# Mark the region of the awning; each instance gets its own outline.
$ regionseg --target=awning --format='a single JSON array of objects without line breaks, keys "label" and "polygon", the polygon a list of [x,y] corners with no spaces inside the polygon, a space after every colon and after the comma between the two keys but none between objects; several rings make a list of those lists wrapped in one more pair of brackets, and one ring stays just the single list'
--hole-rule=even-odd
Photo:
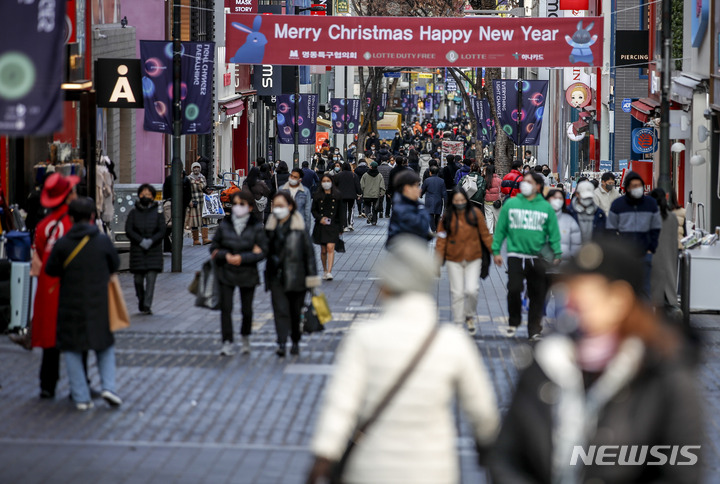
[{"label": "awning", "polygon": [[708,77],[687,73],[682,73],[672,79],[671,94],[677,96],[684,98],[688,100],[692,100],[693,94],[697,87]]},{"label": "awning", "polygon": [[631,103],[631,116],[644,123],[647,123],[649,119],[655,117],[655,112],[660,105],[658,102],[651,98],[643,98]]},{"label": "awning", "polygon": [[225,112],[226,116],[230,116],[235,114],[242,113],[244,109],[244,103],[243,99],[237,99],[223,103],[219,103],[220,111]]}]

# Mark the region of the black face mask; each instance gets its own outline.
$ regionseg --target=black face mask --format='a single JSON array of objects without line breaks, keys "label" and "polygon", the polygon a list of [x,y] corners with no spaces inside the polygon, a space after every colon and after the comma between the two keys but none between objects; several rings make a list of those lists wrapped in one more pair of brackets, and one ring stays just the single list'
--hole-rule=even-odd
[{"label": "black face mask", "polygon": [[148,197],[140,197],[139,200],[139,204],[144,207],[148,207],[152,203],[153,199]]},{"label": "black face mask", "polygon": [[546,170],[542,171],[542,172],[544,176],[547,176],[551,173],[548,171],[544,171]]}]

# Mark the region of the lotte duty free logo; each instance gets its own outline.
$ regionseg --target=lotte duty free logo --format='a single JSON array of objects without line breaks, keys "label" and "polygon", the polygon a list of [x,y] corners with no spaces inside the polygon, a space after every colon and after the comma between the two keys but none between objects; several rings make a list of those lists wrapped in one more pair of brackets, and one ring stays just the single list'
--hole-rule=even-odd
[{"label": "lotte duty free logo", "polygon": [[632,148],[635,153],[654,153],[657,149],[657,139],[654,127],[652,128],[645,127],[632,130]]}]

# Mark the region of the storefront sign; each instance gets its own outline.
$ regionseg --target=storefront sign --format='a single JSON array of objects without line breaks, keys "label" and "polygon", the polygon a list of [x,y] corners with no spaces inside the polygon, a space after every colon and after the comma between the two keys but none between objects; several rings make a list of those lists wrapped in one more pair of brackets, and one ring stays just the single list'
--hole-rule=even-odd
[{"label": "storefront sign", "polygon": [[654,186],[653,169],[653,161],[641,161],[633,160],[631,163],[631,170],[635,172],[642,178],[644,185],[644,190],[645,194],[649,194],[653,190]]},{"label": "storefront sign", "polygon": [[33,135],[46,135],[62,129],[63,119],[63,97],[61,89],[65,55],[65,2],[23,2],[3,1],[0,19],[0,83],[0,133],[12,136]]},{"label": "storefront sign", "polygon": [[560,10],[588,10],[589,6],[589,0],[560,0],[560,4],[559,6]]},{"label": "storefront sign", "polygon": [[623,112],[628,113],[630,113],[632,108],[631,107],[632,100],[629,98],[624,98],[621,103],[621,107]]},{"label": "storefront sign", "polygon": [[538,80],[529,81],[525,79],[521,82],[516,80],[494,80],[493,84],[497,116],[501,127],[513,141],[516,145],[537,145],[540,140],[539,136],[541,130],[544,111],[544,105],[547,94],[548,81]]},{"label": "storefront sign", "polygon": [[602,172],[612,171],[613,161],[611,160],[600,160],[599,169]]},{"label": "storefront sign", "polygon": [[348,0],[337,0],[336,5],[336,13],[341,14],[345,14],[349,13],[349,5]]},{"label": "storefront sign", "polygon": [[632,149],[636,154],[654,153],[657,149],[657,136],[654,128],[646,127],[634,129],[632,132]]},{"label": "storefront sign", "polygon": [[[299,134],[299,144],[316,144],[317,113],[318,109],[318,94],[303,94],[298,96],[298,110],[297,127]],[[281,144],[294,144],[295,117],[295,95],[285,94],[277,96],[277,117],[278,139]]]},{"label": "storefront sign", "polygon": [[573,18],[494,18],[476,17],[454,18],[403,18],[400,27],[395,17],[318,17],[277,15],[267,16],[240,14],[226,15],[227,29],[227,62],[243,64],[316,65],[362,65],[366,66],[411,65],[419,67],[460,66],[505,67],[539,67],[596,66],[602,65],[602,45],[603,21],[601,17],[584,18],[579,22]]},{"label": "storefront sign", "polygon": [[588,85],[579,82],[571,85],[566,91],[565,97],[568,104],[575,108],[581,109],[589,105],[592,100],[592,90]]},{"label": "storefront sign", "polygon": [[615,63],[616,67],[627,67],[642,68],[647,67],[649,60],[649,34],[647,30],[632,31],[630,30],[617,30],[615,46],[616,44]]},{"label": "storefront sign", "polygon": [[257,0],[225,0],[225,8],[229,8],[231,13],[241,13],[249,14],[258,12]]},{"label": "storefront sign", "polygon": [[334,134],[357,134],[359,129],[360,121],[360,99],[331,98],[330,102],[331,106],[331,117],[332,129]]},{"label": "storefront sign", "polygon": [[282,93],[282,70],[281,66],[276,66],[265,64],[261,65],[255,65],[253,68],[252,84],[254,88],[259,96],[274,96]]},{"label": "storefront sign", "polygon": [[95,63],[95,85],[98,107],[115,108],[143,108],[143,98],[141,64],[139,59],[97,59]]}]

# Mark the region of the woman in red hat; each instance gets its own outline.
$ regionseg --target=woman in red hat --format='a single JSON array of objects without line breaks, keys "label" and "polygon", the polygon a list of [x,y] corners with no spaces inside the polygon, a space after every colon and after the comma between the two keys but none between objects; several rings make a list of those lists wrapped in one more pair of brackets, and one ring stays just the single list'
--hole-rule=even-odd
[{"label": "woman in red hat", "polygon": [[60,354],[56,347],[56,329],[59,294],[59,279],[47,275],[44,269],[55,242],[67,233],[72,225],[68,212],[69,203],[77,198],[75,187],[81,179],[75,175],[65,177],[58,173],[52,173],[46,180],[40,198],[41,205],[52,211],[36,226],[32,272],[38,279],[32,322],[31,341],[32,347],[43,347],[43,356],[40,371],[40,398],[53,399],[59,375],[59,364]]}]

